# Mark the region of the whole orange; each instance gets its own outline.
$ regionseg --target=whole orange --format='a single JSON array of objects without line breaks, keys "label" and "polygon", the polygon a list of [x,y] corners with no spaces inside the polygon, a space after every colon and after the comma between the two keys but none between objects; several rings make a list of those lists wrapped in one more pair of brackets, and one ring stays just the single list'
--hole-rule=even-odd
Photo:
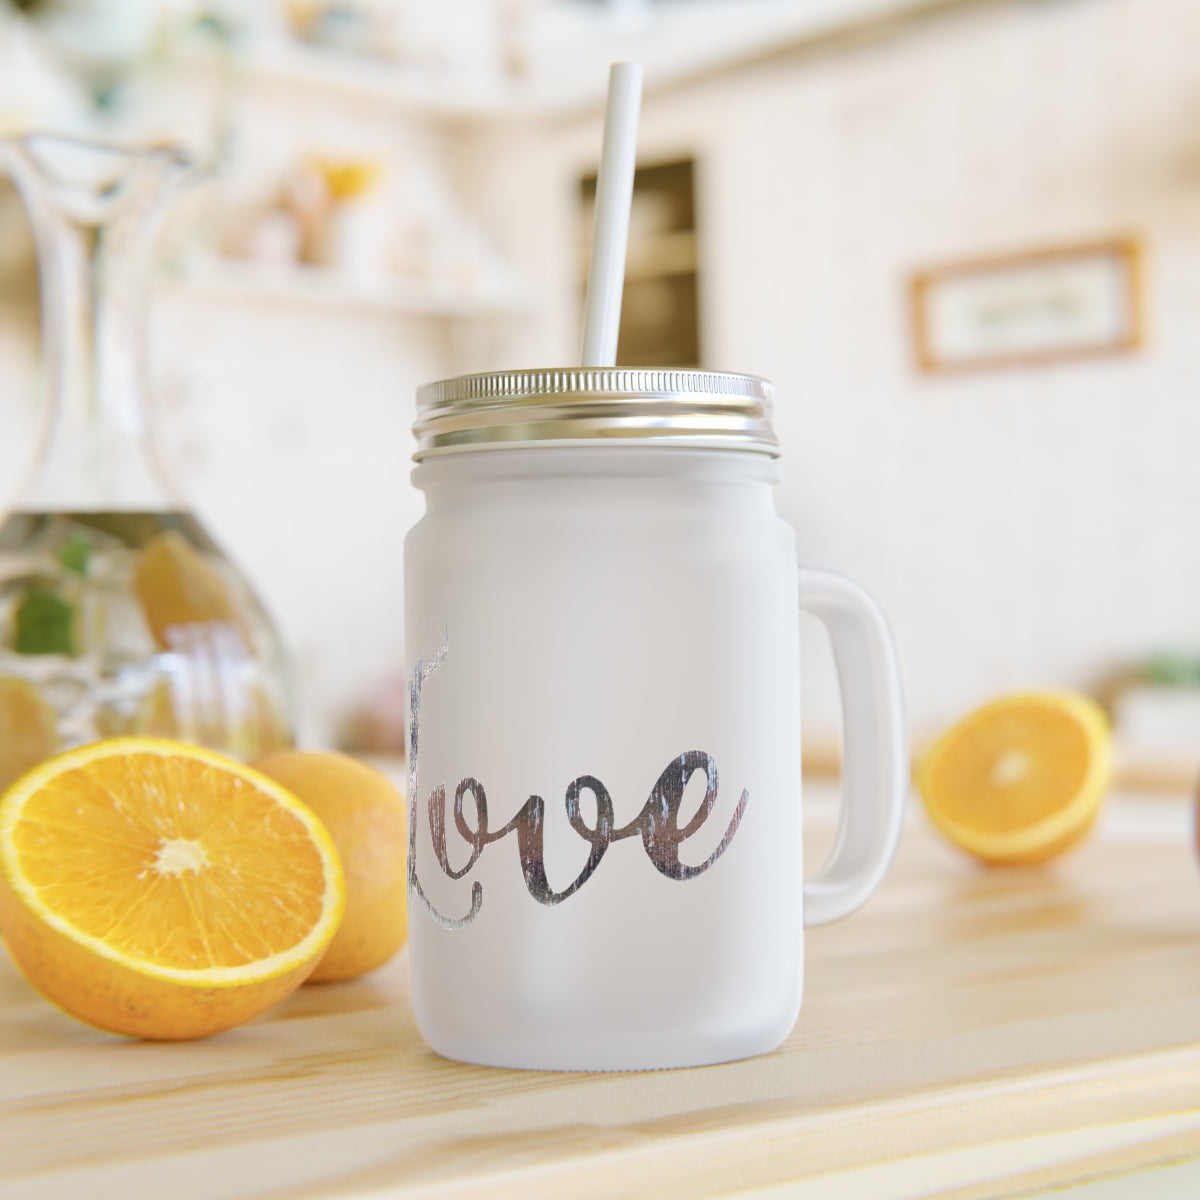
[{"label": "whole orange", "polygon": [[346,888],[345,912],[340,928],[308,981],[334,981],[355,978],[384,964],[400,949],[407,937],[407,823],[405,800],[382,773],[354,758],[340,753],[282,750],[256,761],[255,768],[284,786],[310,807],[329,831],[343,865]]}]

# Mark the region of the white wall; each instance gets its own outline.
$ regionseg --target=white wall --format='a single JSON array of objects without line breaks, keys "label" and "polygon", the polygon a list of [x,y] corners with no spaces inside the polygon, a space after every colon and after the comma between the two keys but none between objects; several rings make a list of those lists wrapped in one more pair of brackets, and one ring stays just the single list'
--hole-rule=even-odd
[{"label": "white wall", "polygon": [[[802,559],[855,575],[877,594],[895,624],[917,740],[963,710],[1003,689],[1045,684],[1087,687],[1112,668],[1162,648],[1200,648],[1200,474],[1193,466],[1200,430],[1200,20],[1194,0],[1061,0],[1057,3],[974,5],[853,43],[790,55],[658,95],[649,82],[640,144],[644,162],[688,151],[698,155],[705,365],[763,373],[776,381],[787,475],[777,505],[797,529]],[[914,371],[905,290],[911,271],[931,264],[1130,232],[1142,238],[1147,255],[1148,346],[1133,357],[943,379]],[[506,200],[528,268],[546,282],[552,310],[516,351],[527,364],[569,361],[576,351],[574,178],[595,161],[599,121],[590,118],[513,136],[491,184]],[[818,734],[831,729],[836,695],[818,637],[809,632],[808,728]]]},{"label": "white wall", "polygon": [[[967,5],[875,37],[790,55],[660,93],[649,79],[641,139],[643,162],[691,152],[698,158],[705,365],[758,372],[776,380],[787,476],[778,506],[797,529],[803,560],[852,573],[877,593],[896,627],[917,737],[998,690],[1045,682],[1085,687],[1112,666],[1162,647],[1200,648],[1200,474],[1192,466],[1200,434],[1200,11],[1194,0],[1060,0]],[[415,384],[463,366],[567,364],[578,353],[578,174],[595,168],[600,114],[584,118],[494,123],[475,132],[470,155],[451,162],[466,198],[519,270],[542,286],[542,301],[530,318],[498,321],[456,341],[441,321],[174,294],[158,306],[156,367],[165,448],[198,510],[259,587],[295,653],[308,742],[329,741],[341,716],[379,677],[402,667],[402,535],[422,506],[407,480]],[[1133,231],[1146,247],[1150,345],[1136,357],[940,380],[913,370],[904,287],[911,271],[931,263]],[[349,124],[364,148],[384,141],[404,163],[432,152],[419,120],[372,110],[334,113],[327,98],[261,98],[247,110],[241,150],[269,165],[291,147],[337,141]],[[31,429],[28,349],[0,343],[0,483],[7,492]],[[834,686],[818,633],[809,629],[806,707],[810,733],[833,728]]]}]

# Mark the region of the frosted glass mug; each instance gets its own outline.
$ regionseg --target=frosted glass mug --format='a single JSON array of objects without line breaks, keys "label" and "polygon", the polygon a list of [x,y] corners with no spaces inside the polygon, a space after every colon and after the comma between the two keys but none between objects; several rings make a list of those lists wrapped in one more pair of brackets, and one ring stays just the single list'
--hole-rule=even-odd
[{"label": "frosted glass mug", "polygon": [[[592,369],[469,375],[427,386],[419,392],[415,483],[425,492],[426,512],[406,541],[406,646],[409,665],[410,933],[413,998],[419,1028],[435,1050],[454,1059],[510,1067],[595,1070],[676,1067],[749,1057],[777,1048],[797,1021],[803,990],[803,926],[839,919],[856,909],[882,880],[899,838],[907,781],[907,752],[897,663],[885,619],[864,590],[841,576],[797,565],[793,532],[774,510],[780,451],[770,424],[771,387],[759,378],[710,372]],[[801,872],[799,608],[815,613],[830,629],[843,697],[845,752],[843,812],[837,842],[823,871],[805,883]]]}]

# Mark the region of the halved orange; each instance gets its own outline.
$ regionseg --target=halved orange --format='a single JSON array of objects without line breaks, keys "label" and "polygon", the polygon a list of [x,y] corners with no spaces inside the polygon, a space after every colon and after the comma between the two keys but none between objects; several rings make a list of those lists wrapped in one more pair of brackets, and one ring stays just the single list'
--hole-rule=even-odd
[{"label": "halved orange", "polygon": [[16,963],[34,986],[66,1012],[110,1032],[155,1039],[194,1038],[234,1027],[271,1008],[307,978],[337,930],[346,901],[343,874],[332,840],[315,815],[285,788],[250,768],[198,747],[148,739],[115,739],[86,746],[49,760],[19,780],[0,801],[0,928]]},{"label": "halved orange", "polygon": [[1031,863],[1055,857],[1080,840],[1093,823],[1111,780],[1110,731],[1104,711],[1088,697],[1065,691],[1048,691],[1005,696],[975,711],[944,733],[924,758],[916,779],[928,816],[955,844],[990,863]]}]

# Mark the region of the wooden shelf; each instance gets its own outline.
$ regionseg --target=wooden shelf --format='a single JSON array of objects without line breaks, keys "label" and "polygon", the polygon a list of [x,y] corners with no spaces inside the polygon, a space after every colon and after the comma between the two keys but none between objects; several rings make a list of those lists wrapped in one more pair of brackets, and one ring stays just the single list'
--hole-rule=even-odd
[{"label": "wooden shelf", "polygon": [[[625,272],[626,280],[635,280],[657,278],[695,273],[698,266],[698,245],[695,229],[685,229],[643,238],[630,237]],[[581,275],[586,280],[590,264],[591,245],[590,239],[581,242]]]},{"label": "wooden shelf", "polygon": [[463,318],[524,315],[536,307],[532,289],[519,281],[494,281],[472,286],[445,283],[396,280],[357,280],[319,267],[271,268],[231,261],[217,261],[204,266],[178,280],[178,289],[191,296],[260,304],[289,305],[312,308],[373,311],[403,317]]}]

